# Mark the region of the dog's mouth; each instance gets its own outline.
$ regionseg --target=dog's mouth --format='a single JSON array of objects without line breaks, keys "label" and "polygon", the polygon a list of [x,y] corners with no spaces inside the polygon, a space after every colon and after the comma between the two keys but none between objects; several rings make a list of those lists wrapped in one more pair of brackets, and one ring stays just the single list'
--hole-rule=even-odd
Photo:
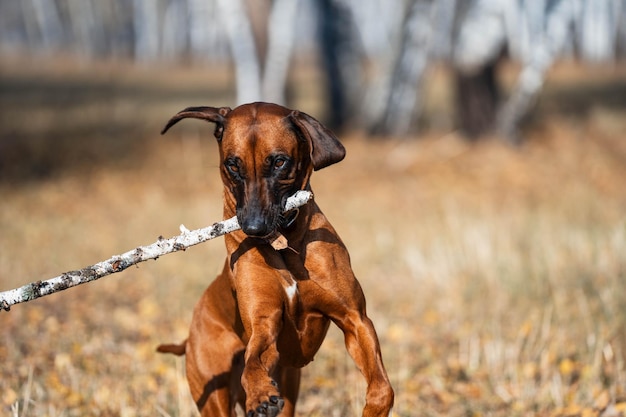
[{"label": "dog's mouth", "polygon": [[264,239],[272,235],[278,229],[280,216],[279,212],[275,209],[264,212],[258,209],[254,210],[245,207],[237,211],[237,216],[243,232],[248,236],[253,238]]},{"label": "dog's mouth", "polygon": [[282,207],[278,210],[271,210],[271,214],[262,215],[258,213],[245,213],[244,209],[238,211],[237,216],[243,232],[249,237],[267,241],[271,241],[282,230],[289,229],[295,222],[299,213],[299,209],[293,209],[285,212]]}]

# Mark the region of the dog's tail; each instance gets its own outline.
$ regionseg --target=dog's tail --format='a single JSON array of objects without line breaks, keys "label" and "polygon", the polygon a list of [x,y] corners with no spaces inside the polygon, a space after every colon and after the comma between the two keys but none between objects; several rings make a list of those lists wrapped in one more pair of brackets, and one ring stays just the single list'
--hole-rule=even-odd
[{"label": "dog's tail", "polygon": [[183,356],[186,352],[187,339],[180,344],[162,344],[157,347],[157,352],[162,353],[169,353],[174,354],[178,356]]}]

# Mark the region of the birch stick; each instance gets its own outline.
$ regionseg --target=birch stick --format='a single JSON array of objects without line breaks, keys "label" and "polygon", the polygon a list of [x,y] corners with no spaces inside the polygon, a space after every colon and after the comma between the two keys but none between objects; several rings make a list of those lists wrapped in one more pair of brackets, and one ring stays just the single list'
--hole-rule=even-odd
[{"label": "birch stick", "polygon": [[[184,225],[180,226],[181,234],[168,239],[161,237],[154,243],[147,246],[141,246],[120,255],[115,255],[109,259],[78,270],[66,272],[56,277],[43,281],[36,281],[18,288],[0,293],[0,310],[8,311],[12,305],[33,300],[37,298],[57,292],[82,284],[96,280],[108,275],[122,271],[133,265],[174,252],[185,250],[190,247],[240,229],[236,216],[207,227],[190,231],[186,229]],[[286,201],[285,212],[289,211],[304,205],[314,196],[308,191],[298,191]]]}]

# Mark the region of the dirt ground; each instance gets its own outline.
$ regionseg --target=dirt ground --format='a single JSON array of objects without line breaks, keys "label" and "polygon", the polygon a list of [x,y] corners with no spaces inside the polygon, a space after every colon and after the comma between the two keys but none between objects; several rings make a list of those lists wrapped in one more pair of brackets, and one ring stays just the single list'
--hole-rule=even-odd
[{"label": "dirt ground", "polygon": [[[622,416],[626,414],[626,110],[626,72],[622,69],[586,69],[563,67],[553,72],[520,148],[511,148],[494,138],[471,144],[440,123],[413,139],[372,140],[357,132],[342,136],[349,155],[343,162],[314,174],[312,183],[316,199],[349,247],[353,265],[368,298],[368,309],[381,339],[384,359],[397,395],[394,416]],[[162,137],[157,133],[170,115],[190,104],[222,105],[233,97],[227,72],[215,68],[211,84],[201,84],[204,74],[198,70],[143,71],[118,65],[68,69],[65,63],[41,70],[35,65],[3,65],[0,74],[0,291],[80,268],[165,236],[177,235],[179,223],[192,230],[221,219],[221,196],[216,149],[210,126],[193,120]],[[195,300],[221,268],[225,251],[221,241],[212,241],[88,284],[0,312],[0,414],[16,416],[196,416],[184,377],[184,359],[155,353],[158,343],[184,340]],[[314,362],[305,368],[298,411],[301,416],[359,416],[365,385],[346,352],[340,332],[333,329]],[[442,81],[431,88],[433,114],[446,106],[447,85]],[[307,105],[305,93],[296,101]]]}]

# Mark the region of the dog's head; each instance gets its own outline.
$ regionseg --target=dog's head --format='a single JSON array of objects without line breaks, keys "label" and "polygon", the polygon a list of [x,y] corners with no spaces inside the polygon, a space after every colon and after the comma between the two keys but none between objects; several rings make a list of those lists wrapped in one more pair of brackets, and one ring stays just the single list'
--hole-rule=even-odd
[{"label": "dog's head", "polygon": [[183,110],[170,119],[162,133],[184,118],[196,118],[216,123],[215,134],[220,148],[221,175],[227,189],[235,201],[237,218],[245,234],[254,237],[268,237],[281,227],[285,227],[290,219],[282,217],[287,198],[298,190],[307,189],[312,171],[321,169],[342,160],[346,150],[333,133],[312,117],[302,112],[267,103],[244,104],[236,108],[192,107]]}]

